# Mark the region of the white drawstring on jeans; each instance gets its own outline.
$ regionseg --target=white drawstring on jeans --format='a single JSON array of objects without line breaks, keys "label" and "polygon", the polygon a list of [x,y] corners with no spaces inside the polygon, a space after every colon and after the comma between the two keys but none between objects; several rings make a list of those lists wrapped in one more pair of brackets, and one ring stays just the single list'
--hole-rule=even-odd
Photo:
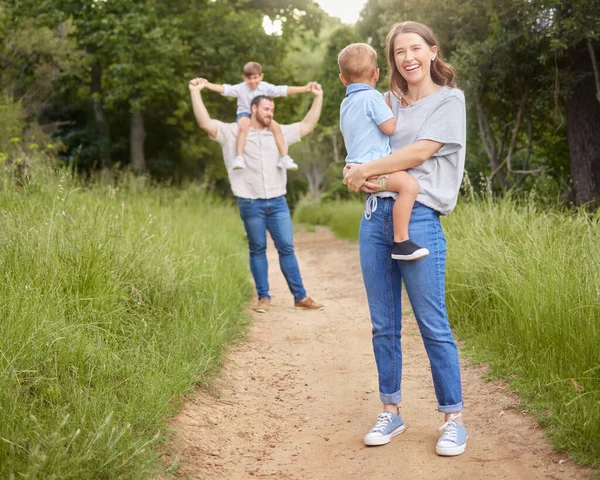
[{"label": "white drawstring on jeans", "polygon": [[364,218],[367,220],[371,220],[372,213],[376,211],[378,205],[377,196],[370,194],[367,195],[364,214]]}]

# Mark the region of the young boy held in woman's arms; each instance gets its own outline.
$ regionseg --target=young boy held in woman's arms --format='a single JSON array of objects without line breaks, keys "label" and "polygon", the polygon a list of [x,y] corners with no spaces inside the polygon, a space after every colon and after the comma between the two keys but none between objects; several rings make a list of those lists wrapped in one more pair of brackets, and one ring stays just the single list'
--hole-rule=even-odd
[{"label": "young boy held in woman's arms", "polygon": [[[243,153],[250,125],[251,110],[250,106],[252,99],[259,95],[273,97],[310,92],[313,82],[303,86],[278,86],[263,81],[264,76],[261,65],[255,62],[248,62],[243,69],[244,82],[235,85],[223,84],[214,84],[207,81],[205,85],[208,89],[226,96],[237,98],[237,115],[238,133],[236,147],[236,156],[232,165],[233,170],[245,168],[245,161],[243,157]],[[288,156],[287,145],[280,127],[278,123],[272,120],[269,129],[273,135],[281,157],[278,163],[278,167],[290,170],[298,170],[298,165]]]},{"label": "young boy held in woman's arms", "polygon": [[[340,69],[340,79],[347,88],[346,96],[341,105],[340,124],[347,152],[346,163],[366,163],[389,155],[391,151],[388,136],[396,130],[396,121],[389,106],[385,103],[384,96],[375,89],[379,76],[376,51],[367,44],[355,43],[347,46],[337,55]],[[380,191],[398,192],[398,196],[393,207],[393,218],[394,240],[391,257],[397,260],[415,260],[429,255],[429,251],[412,242],[409,237],[408,227],[413,206],[419,192],[419,186],[417,180],[404,170],[369,179],[370,183],[377,184]],[[369,206],[375,207],[376,203],[368,202],[365,214],[369,216]]]}]

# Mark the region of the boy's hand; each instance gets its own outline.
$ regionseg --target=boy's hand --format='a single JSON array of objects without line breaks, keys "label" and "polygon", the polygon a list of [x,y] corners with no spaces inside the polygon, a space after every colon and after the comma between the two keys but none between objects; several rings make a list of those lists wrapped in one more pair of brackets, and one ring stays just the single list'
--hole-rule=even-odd
[{"label": "boy's hand", "polygon": [[391,109],[391,105],[390,96],[391,92],[389,91],[385,93],[384,96],[385,101],[389,108],[390,107]]},{"label": "boy's hand", "polygon": [[323,95],[323,91],[321,85],[316,82],[310,82],[309,84],[310,88],[310,92],[317,97]]},{"label": "boy's hand", "polygon": [[195,92],[198,91],[198,92],[204,88],[206,86],[207,80],[203,78],[194,78],[196,79],[192,79],[189,83],[189,88],[191,92]]},{"label": "boy's hand", "polygon": [[305,85],[305,92],[311,92],[313,87],[313,86],[317,85],[317,82],[310,82]]}]

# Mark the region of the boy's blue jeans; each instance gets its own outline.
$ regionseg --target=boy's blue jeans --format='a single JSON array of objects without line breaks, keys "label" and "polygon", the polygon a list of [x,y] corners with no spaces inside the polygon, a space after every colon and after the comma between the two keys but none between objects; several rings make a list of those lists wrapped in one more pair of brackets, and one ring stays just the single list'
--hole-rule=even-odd
[{"label": "boy's blue jeans", "polygon": [[430,362],[439,412],[454,413],[462,410],[463,405],[458,352],[448,321],[445,300],[445,273],[446,243],[437,212],[417,202],[414,206],[409,226],[409,234],[412,241],[429,250],[429,256],[415,261],[397,261],[390,258],[393,241],[393,225],[392,216],[393,198],[381,198],[377,199],[377,207],[368,221],[363,217],[360,229],[359,244],[361,268],[367,293],[372,325],[372,340],[379,379],[380,400],[385,404],[398,404],[401,400],[402,355],[401,348],[401,324],[402,316],[401,293],[403,280],[419,327]]},{"label": "boy's blue jeans", "polygon": [[266,231],[269,231],[279,255],[280,267],[296,303],[307,297],[300,274],[298,263],[294,251],[293,235],[291,218],[287,202],[284,196],[274,198],[268,199],[252,199],[237,197],[238,205],[241,217],[247,233],[249,248],[250,266],[259,299],[266,298],[270,300],[268,276],[268,264],[266,255],[267,243]]},{"label": "boy's blue jeans", "polygon": [[241,113],[237,114],[236,121],[236,123],[238,123],[240,119],[245,117],[246,118],[251,118],[251,116],[250,112],[239,112]]}]

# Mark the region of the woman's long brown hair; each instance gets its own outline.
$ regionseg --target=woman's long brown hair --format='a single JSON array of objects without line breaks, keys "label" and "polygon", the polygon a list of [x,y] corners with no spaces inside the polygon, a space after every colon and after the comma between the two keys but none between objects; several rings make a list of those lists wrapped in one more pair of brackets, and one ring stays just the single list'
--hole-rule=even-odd
[{"label": "woman's long brown hair", "polygon": [[389,76],[390,91],[399,98],[404,97],[408,90],[408,85],[405,79],[401,75],[396,65],[394,55],[394,42],[397,35],[404,33],[417,33],[430,47],[437,46],[437,51],[435,58],[431,63],[431,76],[433,81],[440,86],[456,87],[455,75],[453,69],[450,65],[443,61],[440,47],[431,29],[425,25],[416,22],[406,21],[394,25],[390,30],[386,38],[386,53]]}]

